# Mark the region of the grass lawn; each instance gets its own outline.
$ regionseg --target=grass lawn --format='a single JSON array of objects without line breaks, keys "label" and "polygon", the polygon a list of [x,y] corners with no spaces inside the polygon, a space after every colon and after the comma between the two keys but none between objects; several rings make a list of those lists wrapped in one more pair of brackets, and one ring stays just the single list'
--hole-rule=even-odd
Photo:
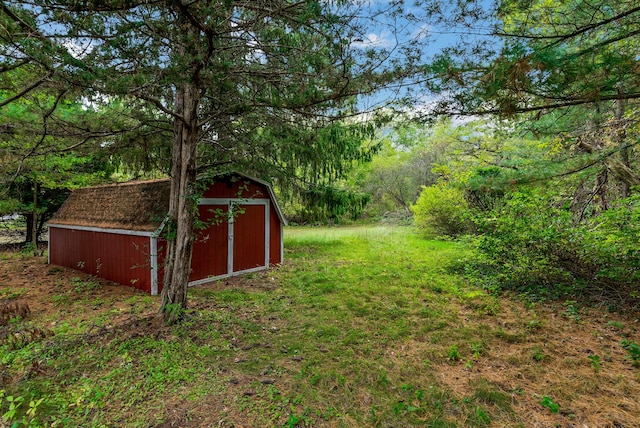
[{"label": "grass lawn", "polygon": [[[614,313],[573,300],[533,302],[508,294],[496,296],[472,287],[448,267],[469,255],[469,250],[459,243],[422,240],[408,228],[356,227],[352,228],[288,228],[285,233],[285,264],[277,269],[191,288],[187,321],[175,327],[164,327],[157,318],[159,299],[69,270],[46,265],[46,260],[15,253],[3,253],[0,266],[0,310],[0,397],[0,427],[17,421],[19,426],[98,426],[372,427],[506,427],[640,427],[640,351],[637,313]],[[16,311],[28,305],[29,311],[16,316]]]}]

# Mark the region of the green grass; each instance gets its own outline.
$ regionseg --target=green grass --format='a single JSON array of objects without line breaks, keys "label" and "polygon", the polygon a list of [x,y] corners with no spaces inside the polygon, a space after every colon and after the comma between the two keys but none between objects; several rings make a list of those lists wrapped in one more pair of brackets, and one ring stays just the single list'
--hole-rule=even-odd
[{"label": "green grass", "polygon": [[[285,264],[281,267],[246,279],[268,285],[254,288],[196,287],[190,289],[190,305],[185,323],[166,328],[155,321],[158,299],[136,295],[122,300],[131,308],[127,313],[109,308],[111,300],[81,299],[88,292],[99,292],[94,283],[75,280],[53,298],[61,311],[77,310],[77,306],[108,308],[88,323],[72,319],[54,324],[48,316],[41,320],[51,326],[55,335],[12,350],[0,340],[0,369],[16,380],[4,387],[7,395],[24,397],[25,402],[45,398],[30,417],[25,403],[16,414],[16,420],[35,426],[151,426],[163,422],[209,426],[408,426],[459,427],[514,426],[523,422],[513,409],[510,395],[503,387],[480,377],[463,393],[453,391],[435,371],[435,367],[470,368],[489,355],[494,342],[509,344],[524,342],[529,331],[525,321],[517,332],[479,322],[465,322],[465,318],[489,319],[502,309],[496,297],[470,287],[447,266],[468,255],[463,244],[422,240],[408,228],[356,227],[351,228],[288,228],[285,233]],[[22,323],[37,326],[39,319],[32,317]],[[7,401],[0,403],[0,414],[7,411]]]}]

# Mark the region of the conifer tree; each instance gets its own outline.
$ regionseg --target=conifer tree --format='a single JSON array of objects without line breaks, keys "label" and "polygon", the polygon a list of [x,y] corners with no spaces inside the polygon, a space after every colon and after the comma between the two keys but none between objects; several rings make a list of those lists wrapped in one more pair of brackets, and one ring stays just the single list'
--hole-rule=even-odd
[{"label": "conifer tree", "polygon": [[38,0],[2,4],[4,70],[29,66],[37,70],[36,77],[1,102],[7,104],[51,79],[79,90],[93,103],[119,101],[141,108],[135,119],[149,127],[156,126],[171,140],[171,191],[167,225],[168,242],[161,310],[167,323],[177,322],[184,312],[194,234],[197,194],[196,177],[205,171],[213,175],[236,168],[261,175],[266,172],[277,177],[297,177],[299,183],[328,182],[342,174],[352,161],[370,155],[370,150],[360,148],[361,136],[370,131],[370,125],[336,123],[336,119],[352,116],[356,94],[369,92],[393,80],[396,72],[382,67],[386,52],[354,50],[351,40],[360,33],[353,16],[340,12],[340,4],[312,1],[260,0],[158,1],[86,1]]}]

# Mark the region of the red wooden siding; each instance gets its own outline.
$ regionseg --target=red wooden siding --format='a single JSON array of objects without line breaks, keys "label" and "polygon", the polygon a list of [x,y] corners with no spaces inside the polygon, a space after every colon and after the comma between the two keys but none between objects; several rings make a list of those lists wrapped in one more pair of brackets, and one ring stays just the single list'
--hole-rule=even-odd
[{"label": "red wooden siding", "polygon": [[266,232],[265,211],[265,205],[240,205],[244,212],[237,215],[234,220],[233,229],[233,271],[235,272],[265,266],[265,236]]},{"label": "red wooden siding", "polygon": [[150,258],[150,238],[145,236],[122,235],[118,234],[51,227],[49,231],[50,250],[50,263],[78,270],[122,284],[129,285],[147,292],[151,292]]},{"label": "red wooden siding", "polygon": [[279,218],[276,210],[274,204],[270,204],[270,228],[269,251],[270,252],[269,259],[269,264],[275,264],[282,263],[281,245],[282,233],[282,225]]},{"label": "red wooden siding", "polygon": [[[197,238],[194,244],[191,266],[192,272],[191,271],[190,281],[195,281],[215,276],[227,274],[228,241],[228,225],[227,218],[228,207],[225,205],[202,205],[198,207],[199,211],[199,220],[208,223],[207,228],[198,232]],[[224,218],[220,218],[216,210],[221,210]]]},{"label": "red wooden siding", "polygon": [[263,185],[250,180],[246,178],[241,178],[233,182],[223,181],[218,181],[214,183],[205,191],[202,197],[205,198],[229,198],[233,199],[242,198],[256,198],[260,199],[265,198],[269,198],[269,194],[267,188]]}]

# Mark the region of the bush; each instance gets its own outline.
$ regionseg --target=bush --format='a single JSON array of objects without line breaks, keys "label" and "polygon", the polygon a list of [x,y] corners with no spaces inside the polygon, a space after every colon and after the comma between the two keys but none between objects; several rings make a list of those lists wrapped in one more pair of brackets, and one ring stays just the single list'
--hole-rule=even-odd
[{"label": "bush", "polygon": [[467,266],[467,270],[487,287],[510,288],[538,293],[544,290],[553,294],[563,294],[589,291],[606,299],[606,292],[612,295],[638,297],[637,283],[640,278],[640,196],[635,196],[622,201],[615,207],[583,224],[575,224],[570,210],[563,205],[559,199],[552,197],[540,190],[526,190],[509,194],[501,206],[475,219],[479,234],[475,241],[479,254],[477,260]]},{"label": "bush", "polygon": [[462,190],[444,185],[439,184],[423,188],[421,193],[415,204],[410,208],[414,214],[414,223],[422,234],[428,237],[456,237],[469,232],[471,224],[469,221],[469,209]]},{"label": "bush", "polygon": [[569,267],[579,262],[576,258],[576,239],[571,223],[571,213],[556,207],[552,199],[534,191],[524,191],[509,194],[504,200],[503,204],[481,217],[474,219],[480,233],[477,242],[477,247],[484,259],[495,268],[495,281],[502,287],[521,289],[534,286],[572,283],[575,279]]},{"label": "bush", "polygon": [[629,292],[635,297],[640,297],[637,290],[640,279],[640,195],[637,194],[619,201],[616,205],[591,221],[585,229],[583,246],[582,247],[583,257],[591,259],[592,263],[599,266],[594,279],[608,285],[620,286],[624,284],[630,288]]}]

